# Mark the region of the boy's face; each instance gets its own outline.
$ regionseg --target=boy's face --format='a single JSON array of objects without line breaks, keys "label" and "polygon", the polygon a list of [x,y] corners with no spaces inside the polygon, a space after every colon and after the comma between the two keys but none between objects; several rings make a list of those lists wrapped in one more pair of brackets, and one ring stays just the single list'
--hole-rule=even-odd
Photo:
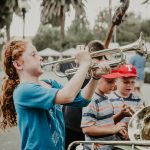
[{"label": "boy's face", "polygon": [[119,92],[120,93],[124,96],[128,96],[133,92],[135,84],[136,78],[137,77],[130,77],[126,78],[125,77],[117,79],[116,86],[117,84],[117,89]]},{"label": "boy's face", "polygon": [[100,78],[98,82],[97,89],[105,94],[109,94],[114,88],[115,87],[115,83],[116,79],[112,79]]}]

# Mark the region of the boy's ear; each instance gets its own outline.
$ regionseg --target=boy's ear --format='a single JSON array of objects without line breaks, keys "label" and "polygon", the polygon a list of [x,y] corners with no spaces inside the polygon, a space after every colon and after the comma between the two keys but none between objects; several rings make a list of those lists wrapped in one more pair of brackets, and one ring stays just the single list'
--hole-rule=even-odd
[{"label": "boy's ear", "polygon": [[18,70],[23,70],[22,64],[24,63],[16,60],[14,61],[13,62],[13,66]]}]

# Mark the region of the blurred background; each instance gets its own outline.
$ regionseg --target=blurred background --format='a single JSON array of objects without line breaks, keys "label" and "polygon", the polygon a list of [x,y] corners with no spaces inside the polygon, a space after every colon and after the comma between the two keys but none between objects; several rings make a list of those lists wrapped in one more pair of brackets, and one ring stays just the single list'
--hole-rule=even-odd
[{"label": "blurred background", "polygon": [[[82,44],[86,44],[90,41],[96,39],[104,42],[108,31],[112,23],[112,17],[115,11],[120,4],[120,0],[0,0],[0,52],[1,52],[3,45],[8,41],[12,39],[17,39],[21,38],[31,40],[36,47],[45,62],[59,59],[63,57],[69,57],[73,56],[76,52],[75,45]],[[132,43],[138,39],[140,35],[140,32],[143,32],[146,43],[148,54],[145,69],[145,79],[143,87],[142,86],[143,98],[148,106],[150,103],[150,83],[150,55],[149,57],[150,49],[150,0],[130,0],[129,8],[127,9],[126,14],[123,18],[121,24],[115,27],[109,48],[115,48]],[[0,132],[0,150],[19,150],[19,137],[17,128],[13,128],[5,132]],[[54,74],[52,66],[48,66],[43,69],[45,70],[43,75],[41,78],[49,77],[53,79],[56,79],[64,84],[65,84],[68,78],[59,78]],[[3,77],[4,76],[1,64],[1,58],[0,60],[0,84]],[[135,52],[125,54],[127,62],[134,53]]]}]

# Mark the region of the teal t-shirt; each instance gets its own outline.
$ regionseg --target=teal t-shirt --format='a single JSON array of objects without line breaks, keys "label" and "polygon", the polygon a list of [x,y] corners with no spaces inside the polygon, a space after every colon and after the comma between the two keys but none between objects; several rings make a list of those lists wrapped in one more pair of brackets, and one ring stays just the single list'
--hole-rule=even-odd
[{"label": "teal t-shirt", "polygon": [[[15,107],[17,114],[18,125],[19,127],[21,138],[21,149],[24,150],[64,150],[65,138],[64,120],[62,112],[62,106],[57,104],[55,104],[55,97],[59,89],[63,88],[63,86],[54,80],[44,80],[52,86],[52,88],[45,88],[40,85],[32,83],[22,83],[18,85],[14,91],[13,96]],[[89,101],[87,101],[81,96],[80,92],[79,92],[74,101],[68,105],[83,107],[87,105],[88,105]]]}]

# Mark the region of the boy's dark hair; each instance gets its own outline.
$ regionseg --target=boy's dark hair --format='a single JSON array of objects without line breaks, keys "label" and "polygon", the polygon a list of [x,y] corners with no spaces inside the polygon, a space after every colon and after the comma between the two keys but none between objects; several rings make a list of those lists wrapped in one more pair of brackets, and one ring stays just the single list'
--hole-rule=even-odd
[{"label": "boy's dark hair", "polygon": [[[103,43],[102,45],[101,41],[97,40],[92,40],[94,41],[89,42],[87,46],[89,47],[91,53],[92,52],[99,51],[99,50],[103,50],[104,48]],[[101,60],[103,57],[104,56],[95,57],[98,59]]]},{"label": "boy's dark hair", "polygon": [[140,51],[137,51],[136,53],[142,56],[144,55],[144,53]]}]

